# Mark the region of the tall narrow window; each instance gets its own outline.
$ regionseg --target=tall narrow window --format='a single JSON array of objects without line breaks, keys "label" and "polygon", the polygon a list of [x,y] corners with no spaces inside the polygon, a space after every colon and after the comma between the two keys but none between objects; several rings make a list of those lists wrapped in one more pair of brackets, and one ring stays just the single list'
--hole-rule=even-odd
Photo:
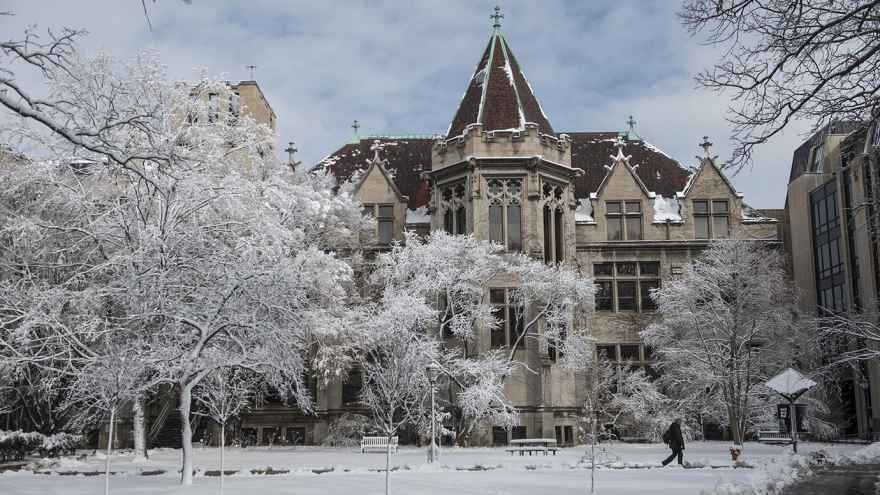
[{"label": "tall narrow window", "polygon": [[641,202],[625,202],[625,210],[626,238],[629,240],[638,240],[642,239],[642,221]]},{"label": "tall narrow window", "polygon": [[350,370],[346,380],[342,385],[342,402],[344,406],[357,405],[360,401],[363,384],[363,380],[362,371],[357,368]]},{"label": "tall narrow window", "polygon": [[824,171],[823,162],[824,164],[824,143],[820,143],[813,149],[812,162],[812,166],[811,171],[818,173],[823,173]]},{"label": "tall narrow window", "polygon": [[489,222],[489,240],[504,245],[509,251],[520,251],[522,247],[522,222],[521,207],[522,179],[488,179],[487,184],[487,194],[489,202],[488,212]]},{"label": "tall narrow window", "polygon": [[521,206],[518,204],[510,204],[507,208],[507,246],[510,251],[521,251],[522,245],[521,220]]},{"label": "tall narrow window", "polygon": [[502,205],[489,205],[489,240],[501,244],[505,244],[505,240],[503,218],[504,214]]},{"label": "tall narrow window", "polygon": [[817,303],[820,315],[828,315],[841,312],[847,309],[846,279],[843,259],[841,255],[841,242],[842,232],[837,200],[837,180],[832,180],[811,193],[813,235],[815,272],[817,296]]},{"label": "tall narrow window", "polygon": [[363,210],[363,214],[373,216],[377,222],[376,236],[380,244],[389,244],[393,241],[394,229],[394,207],[391,205],[385,205],[365,204]]},{"label": "tall narrow window", "polygon": [[444,231],[450,234],[454,234],[454,218],[452,209],[448,209],[443,212],[444,226]]},{"label": "tall narrow window", "polygon": [[459,235],[467,233],[467,211],[464,204],[465,188],[463,183],[445,184],[440,189],[440,208],[442,212],[443,224],[444,229],[447,233]]},{"label": "tall narrow window", "polygon": [[467,234],[466,210],[464,206],[460,206],[456,209],[455,216],[455,234]]},{"label": "tall narrow window", "polygon": [[545,262],[550,263],[554,261],[553,256],[552,241],[553,243],[553,234],[551,226],[552,213],[548,205],[543,208],[543,217],[544,251],[544,258]]},{"label": "tall narrow window", "polygon": [[212,123],[217,122],[219,115],[220,106],[219,99],[219,95],[216,93],[210,93],[208,96],[208,121]]},{"label": "tall narrow window", "polygon": [[393,239],[394,212],[392,206],[386,206],[380,205],[378,208],[378,213],[377,220],[378,224],[379,242],[385,244],[390,244]]},{"label": "tall narrow window", "polygon": [[698,239],[726,238],[730,236],[730,228],[729,205],[728,200],[693,200],[693,214],[695,229],[695,238]]},{"label": "tall narrow window", "polygon": [[544,252],[544,258],[547,263],[560,262],[564,260],[565,247],[564,242],[564,218],[563,201],[565,189],[564,185],[545,182],[542,187],[543,218]]},{"label": "tall narrow window", "polygon": [[240,116],[240,95],[234,91],[229,92],[229,118],[231,123],[235,124]]},{"label": "tall narrow window", "polygon": [[557,208],[554,213],[554,223],[555,245],[556,261],[559,262],[563,261],[564,257],[563,230],[563,213],[561,208]]},{"label": "tall narrow window", "polygon": [[642,239],[642,210],[640,201],[608,201],[606,204],[606,226],[608,240],[638,240]]},{"label": "tall narrow window", "polygon": [[490,293],[490,303],[493,307],[493,313],[498,322],[498,326],[491,331],[490,346],[494,348],[509,347],[516,344],[517,349],[523,349],[525,344],[524,331],[524,317],[522,308],[514,304],[511,298],[513,289],[503,288],[491,288]]}]

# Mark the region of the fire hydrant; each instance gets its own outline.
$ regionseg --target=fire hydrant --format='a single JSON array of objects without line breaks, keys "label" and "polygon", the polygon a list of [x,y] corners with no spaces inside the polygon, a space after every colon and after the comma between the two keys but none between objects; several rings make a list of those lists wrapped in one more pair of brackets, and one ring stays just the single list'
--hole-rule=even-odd
[{"label": "fire hydrant", "polygon": [[736,462],[741,454],[741,449],[735,447],[731,447],[729,450],[732,460],[732,461]]}]

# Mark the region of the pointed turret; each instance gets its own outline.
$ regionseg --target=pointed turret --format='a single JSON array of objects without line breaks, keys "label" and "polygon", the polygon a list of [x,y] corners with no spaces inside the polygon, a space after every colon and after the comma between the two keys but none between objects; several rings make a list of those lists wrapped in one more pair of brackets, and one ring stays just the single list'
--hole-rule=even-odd
[{"label": "pointed turret", "polygon": [[509,130],[524,130],[526,123],[536,124],[540,132],[546,134],[553,134],[552,126],[544,113],[500,29],[500,14],[496,11],[492,35],[472,77],[447,133],[447,138],[461,135],[470,124],[482,124],[482,131]]}]

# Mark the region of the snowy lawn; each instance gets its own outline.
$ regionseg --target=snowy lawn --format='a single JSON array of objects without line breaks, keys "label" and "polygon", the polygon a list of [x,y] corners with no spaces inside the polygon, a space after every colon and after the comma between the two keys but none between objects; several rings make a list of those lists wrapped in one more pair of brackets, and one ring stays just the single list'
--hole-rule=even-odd
[{"label": "snowy lawn", "polygon": [[[590,472],[580,461],[587,447],[561,449],[556,456],[510,456],[501,448],[444,449],[441,461],[434,465],[425,464],[425,449],[403,448],[392,459],[391,492],[401,494],[488,494],[587,493]],[[361,454],[358,450],[313,447],[227,449],[225,469],[239,472],[227,477],[225,492],[229,494],[247,493],[252,495],[349,493],[363,495],[384,493],[384,453]],[[707,467],[685,469],[675,466],[663,468],[658,464],[670,451],[662,445],[602,444],[607,451],[599,460],[609,465],[596,471],[598,492],[605,494],[647,494],[658,493],[695,494],[723,483],[736,482],[747,483],[760,469],[731,469],[727,442],[696,442],[688,444],[684,459]],[[114,457],[112,483],[113,493],[130,495],[169,493],[208,494],[217,492],[219,480],[204,473],[218,468],[218,451],[212,447],[195,451],[196,476],[193,487],[178,486],[180,451],[168,449],[152,450],[149,461],[136,461],[124,454]],[[0,494],[83,494],[100,492],[103,487],[103,476],[65,475],[60,473],[103,471],[103,458],[100,454],[81,461],[70,458],[37,469],[52,474],[38,474],[28,471],[0,473]],[[782,457],[787,448],[748,443],[743,458],[758,468],[772,459]],[[833,454],[850,454],[862,446],[818,444],[805,443],[800,445],[802,453],[823,449]],[[251,474],[252,470],[264,470],[269,467],[288,473],[271,475]],[[165,472],[145,477],[142,472]]]}]

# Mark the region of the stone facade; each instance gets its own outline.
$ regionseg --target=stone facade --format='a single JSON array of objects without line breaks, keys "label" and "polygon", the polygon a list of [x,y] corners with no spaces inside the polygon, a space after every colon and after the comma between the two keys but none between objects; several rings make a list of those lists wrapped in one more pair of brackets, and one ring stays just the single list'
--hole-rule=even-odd
[{"label": "stone facade", "polygon": [[[549,263],[567,263],[598,281],[604,303],[589,321],[574,322],[575,331],[588,329],[611,358],[651,368],[652,354],[640,341],[639,333],[652,320],[654,311],[647,292],[678,273],[715,238],[740,237],[763,242],[778,242],[777,220],[749,207],[717,166],[706,142],[704,158],[691,171],[640,138],[634,131],[602,133],[554,133],[503,36],[496,30],[492,35],[447,135],[430,138],[401,136],[367,137],[345,145],[318,164],[320,169],[334,174],[341,181],[354,181],[357,197],[366,205],[383,205],[393,210],[394,241],[403,239],[403,228],[423,233],[439,229],[495,241]],[[585,376],[558,367],[552,353],[529,338],[522,350],[516,350],[514,356],[536,372],[519,371],[506,382],[506,392],[520,412],[520,427],[512,432],[516,436],[557,438],[562,444],[573,442],[585,392]],[[356,404],[344,404],[341,384],[317,390],[319,406],[314,428],[316,441],[335,415],[358,408]],[[488,445],[507,441],[507,435],[487,424],[469,439],[472,444]],[[488,329],[477,329],[477,349],[488,350],[493,343]],[[491,300],[491,291],[515,286],[516,281],[500,277],[485,288]],[[380,239],[375,249],[385,248]]]}]

